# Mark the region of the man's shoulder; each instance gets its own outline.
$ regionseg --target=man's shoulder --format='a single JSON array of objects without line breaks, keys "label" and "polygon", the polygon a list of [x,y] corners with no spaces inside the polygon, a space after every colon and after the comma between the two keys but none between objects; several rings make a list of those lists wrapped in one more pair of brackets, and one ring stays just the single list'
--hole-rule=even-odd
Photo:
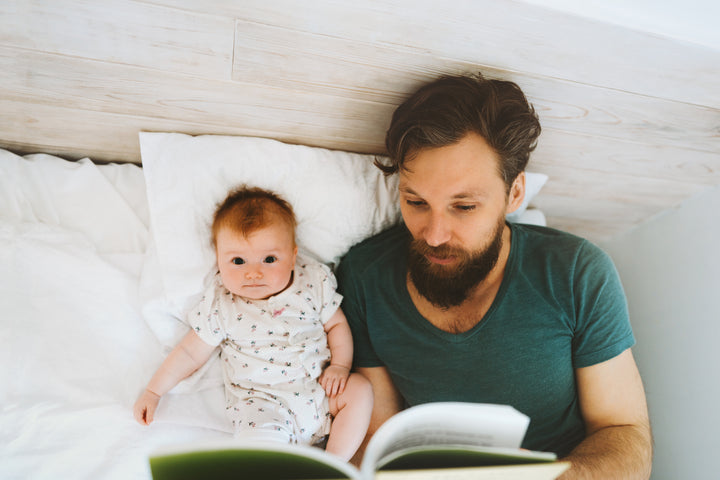
[{"label": "man's shoulder", "polygon": [[545,226],[525,224],[512,224],[512,230],[513,234],[520,244],[526,249],[541,249],[546,252],[559,251],[567,254],[569,250],[577,252],[582,249],[597,250],[600,248],[584,238],[568,232]]},{"label": "man's shoulder", "polygon": [[510,223],[511,227],[513,233],[520,233],[535,241],[557,241],[559,240],[564,242],[579,243],[585,242],[586,240],[574,234],[554,228],[546,226],[532,224]]},{"label": "man's shoulder", "polygon": [[590,263],[594,264],[598,263],[609,265],[612,261],[607,253],[602,250],[599,246],[584,238],[568,232],[545,226],[518,224],[512,225],[513,239],[525,261],[538,261],[543,262],[550,260],[554,265],[561,264],[571,268],[579,262],[583,264]]}]

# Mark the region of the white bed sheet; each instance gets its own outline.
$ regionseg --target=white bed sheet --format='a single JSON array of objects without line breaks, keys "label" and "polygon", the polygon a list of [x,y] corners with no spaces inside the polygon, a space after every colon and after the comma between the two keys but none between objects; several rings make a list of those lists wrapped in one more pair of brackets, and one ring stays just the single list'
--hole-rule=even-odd
[{"label": "white bed sheet", "polygon": [[139,426],[132,417],[131,406],[166,353],[141,316],[138,286],[148,240],[147,206],[141,169],[133,165],[95,165],[87,159],[76,164],[45,155],[23,158],[0,150],[0,313],[2,320],[0,336],[0,479],[83,479],[87,478],[134,479],[150,478],[147,455],[156,448],[177,442],[229,436],[224,430],[222,387],[188,394],[167,394],[157,413],[157,422],[149,427]]}]

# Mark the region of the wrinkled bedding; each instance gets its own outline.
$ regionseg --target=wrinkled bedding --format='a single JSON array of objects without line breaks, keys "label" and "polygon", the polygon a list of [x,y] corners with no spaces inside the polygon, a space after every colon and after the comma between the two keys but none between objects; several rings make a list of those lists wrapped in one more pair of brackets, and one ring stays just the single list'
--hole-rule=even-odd
[{"label": "wrinkled bedding", "polygon": [[46,155],[19,156],[0,150],[0,338],[0,475],[3,479],[86,478],[130,479],[150,478],[147,455],[156,448],[173,443],[228,436],[224,428],[222,388],[192,389],[190,393],[169,393],[161,404],[154,424],[148,427],[137,425],[130,408],[166,353],[142,318],[138,287],[148,242],[148,215],[142,171],[137,165],[95,165],[89,160],[70,162]]}]

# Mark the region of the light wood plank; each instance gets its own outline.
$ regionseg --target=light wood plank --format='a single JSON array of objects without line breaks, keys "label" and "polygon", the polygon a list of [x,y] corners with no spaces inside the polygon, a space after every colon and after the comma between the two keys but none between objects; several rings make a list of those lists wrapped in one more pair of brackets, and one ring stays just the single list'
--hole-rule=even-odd
[{"label": "light wood plank", "polygon": [[531,171],[548,174],[549,178],[541,193],[571,199],[586,199],[599,202],[606,201],[621,204],[628,208],[644,208],[654,212],[677,205],[685,199],[695,195],[709,186],[708,184],[701,184],[643,176],[628,175],[620,172],[593,170],[562,165],[547,166],[539,162],[534,162]]},{"label": "light wood plank", "polygon": [[563,167],[549,168],[535,164],[533,171],[549,174],[550,178],[540,193],[530,204],[544,212],[549,226],[570,232],[597,242],[607,241],[667,211],[677,207],[688,199],[699,195],[713,187],[709,185],[616,174]]},{"label": "light wood plank", "polygon": [[[89,111],[105,111],[129,116],[128,124],[134,125],[134,117],[155,118],[156,128],[171,128],[175,120],[185,122],[183,131],[190,133],[218,133],[268,136],[286,141],[368,153],[383,152],[384,136],[394,105],[255,85],[210,81],[139,68],[0,47],[0,82],[11,97],[28,101],[27,109],[33,112],[35,102],[75,109],[74,118],[90,115]],[[713,153],[623,141],[545,128],[531,165],[565,168],[570,170],[599,171],[708,184],[720,183],[720,156]],[[92,152],[96,145],[87,143],[85,138],[56,135],[63,144]],[[68,119],[55,118],[57,131],[67,128]],[[99,137],[105,141],[113,132],[108,125],[105,134]],[[9,129],[4,129],[4,140],[12,140]],[[5,112],[7,122],[13,121],[12,112]]]},{"label": "light wood plank", "polygon": [[236,24],[233,70],[233,79],[249,83],[273,86],[391,104],[397,104],[418,87],[444,73],[464,73],[482,70],[488,77],[509,79],[519,84],[536,108],[545,127],[596,136],[715,152],[720,151],[720,138],[717,134],[720,123],[720,111],[708,108],[553,79],[500,70],[466,62],[437,57],[419,50],[395,45],[368,43],[239,20]]},{"label": "light wood plank", "polygon": [[714,152],[697,151],[693,149],[694,145],[689,144],[688,148],[672,147],[654,144],[640,144],[630,141],[613,140],[599,136],[571,134],[550,128],[544,128],[539,140],[538,146],[531,156],[531,166],[536,169],[543,166],[547,170],[558,168],[581,172],[586,175],[591,175],[595,172],[668,180],[703,185],[715,185],[720,183],[720,149]]},{"label": "light wood plank", "polygon": [[582,168],[571,168],[567,166],[548,167],[536,162],[531,170],[549,175],[549,180],[530,205],[544,212],[549,226],[574,233],[596,242],[606,241],[624,232],[636,227],[667,210],[675,208],[686,200],[702,193],[713,186],[638,176],[631,176],[609,172],[586,170]]},{"label": "light wood plank", "polygon": [[209,0],[200,4],[194,0],[155,0],[193,11],[201,11],[235,16],[241,20],[360,42],[409,48],[422,51],[439,58],[448,58],[496,68],[619,90],[716,108],[720,108],[720,52],[706,48],[571,15],[538,6],[510,0],[466,0],[443,3],[441,8],[433,0],[372,0],[353,2],[328,0],[303,3],[301,8],[294,0],[259,1],[238,3],[231,0]]},{"label": "light wood plank", "polygon": [[[163,120],[181,120],[202,128],[194,129],[210,133],[259,134],[291,142],[372,153],[382,151],[386,126],[392,112],[392,106],[255,85],[217,81],[176,75],[148,69],[87,60],[0,47],[0,82],[10,98],[24,99],[28,102],[62,106],[76,110],[76,117],[87,111],[104,111],[133,116],[157,118],[158,125],[169,124]],[[82,139],[76,137],[76,149],[91,148],[87,143],[83,148]],[[65,120],[57,119],[57,130],[66,129]]]},{"label": "light wood plank", "polygon": [[192,12],[130,0],[21,0],[1,3],[0,44],[38,51],[56,53],[129,65],[135,65],[215,79],[230,79],[233,42],[233,18],[209,15],[203,12]]},{"label": "light wood plank", "polygon": [[[317,125],[302,124],[298,121],[288,120],[288,131],[278,132],[278,122],[269,130],[260,122],[253,122],[253,117],[245,116],[243,121],[237,123],[207,122],[192,121],[192,115],[181,118],[168,118],[93,110],[78,109],[77,105],[63,105],[63,101],[33,103],[32,99],[22,97],[13,99],[0,98],[0,148],[29,152],[57,153],[75,159],[87,156],[94,160],[140,162],[140,153],[137,135],[139,131],[179,132],[192,135],[213,134],[254,136],[272,138],[288,143],[367,153],[367,144],[356,137],[333,136]],[[284,112],[275,111],[273,115],[280,115]]]},{"label": "light wood plank", "polygon": [[534,206],[545,212],[548,226],[572,233],[597,243],[608,241],[616,236],[635,228],[659,214],[666,209],[649,208],[639,205],[630,205],[620,202],[587,197],[577,197],[569,198],[563,195],[556,195],[544,190],[533,201]]},{"label": "light wood plank", "polygon": [[563,130],[587,136],[616,139],[634,143],[644,143],[655,146],[659,149],[667,147],[696,150],[706,157],[709,152],[715,155],[720,151],[720,109],[715,109],[593,86],[555,80],[550,78],[529,76],[508,71],[503,77],[519,84],[535,107],[545,130]]}]

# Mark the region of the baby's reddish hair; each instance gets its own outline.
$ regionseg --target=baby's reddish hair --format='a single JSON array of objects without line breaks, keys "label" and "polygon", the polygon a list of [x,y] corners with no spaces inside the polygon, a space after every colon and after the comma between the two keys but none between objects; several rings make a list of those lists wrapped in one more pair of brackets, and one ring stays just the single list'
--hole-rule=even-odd
[{"label": "baby's reddish hair", "polygon": [[213,246],[215,246],[218,231],[222,228],[228,228],[246,237],[255,231],[278,221],[284,223],[291,229],[293,240],[295,236],[296,222],[294,211],[289,203],[274,192],[256,187],[242,186],[230,192],[223,202],[218,206],[214,214],[211,233]]}]

